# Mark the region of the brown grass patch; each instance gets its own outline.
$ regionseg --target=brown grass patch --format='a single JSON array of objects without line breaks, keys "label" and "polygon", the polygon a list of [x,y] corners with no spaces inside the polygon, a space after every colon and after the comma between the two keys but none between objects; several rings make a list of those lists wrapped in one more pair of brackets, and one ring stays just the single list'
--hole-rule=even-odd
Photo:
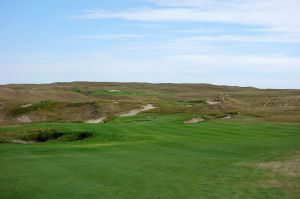
[{"label": "brown grass patch", "polygon": [[277,161],[252,163],[246,162],[241,163],[240,165],[251,167],[262,168],[270,170],[275,173],[280,174],[284,176],[293,177],[300,177],[300,153],[295,153],[297,154],[292,156],[288,159],[282,160]]},{"label": "brown grass patch", "polygon": [[196,117],[194,118],[193,118],[184,122],[186,124],[190,124],[194,123],[203,122],[206,120],[200,117]]},{"label": "brown grass patch", "polygon": [[271,187],[280,189],[293,195],[300,198],[300,154],[298,151],[295,155],[291,156],[287,159],[283,160],[267,162],[249,163],[250,162],[244,163],[246,162],[239,164],[241,165],[249,167],[266,169],[270,171],[267,176],[267,179],[266,179],[261,182],[260,181],[261,186],[266,187]]},{"label": "brown grass patch", "polygon": [[294,156],[293,156],[289,159],[281,161],[277,161],[267,162],[257,163],[257,166],[263,168],[270,169],[271,171],[279,173],[286,176],[297,177],[299,177],[300,175],[300,153]]},{"label": "brown grass patch", "polygon": [[300,196],[300,187],[299,180],[296,179],[292,180],[283,180],[273,179],[263,183],[266,185],[271,186],[277,188],[281,188],[291,193],[292,193],[297,196]]}]

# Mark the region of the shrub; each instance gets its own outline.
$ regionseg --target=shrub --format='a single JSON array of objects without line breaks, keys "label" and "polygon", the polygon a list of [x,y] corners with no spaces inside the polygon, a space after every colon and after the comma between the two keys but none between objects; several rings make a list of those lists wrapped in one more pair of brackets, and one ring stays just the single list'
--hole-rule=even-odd
[{"label": "shrub", "polygon": [[9,115],[13,116],[17,116],[19,115],[28,113],[35,110],[52,110],[58,106],[59,104],[59,102],[48,100],[50,101],[42,101],[38,103],[32,105],[28,107],[17,107],[11,110],[10,109]]},{"label": "shrub", "polygon": [[70,141],[83,140],[93,136],[93,133],[87,132],[73,132],[71,133],[65,134],[64,136],[60,137],[60,140],[65,141]]},{"label": "shrub", "polygon": [[44,142],[48,141],[49,140],[54,140],[59,138],[65,134],[61,132],[59,132],[55,129],[45,129],[47,130],[28,131],[30,132],[23,134],[25,135],[20,136],[21,139],[27,141]]}]

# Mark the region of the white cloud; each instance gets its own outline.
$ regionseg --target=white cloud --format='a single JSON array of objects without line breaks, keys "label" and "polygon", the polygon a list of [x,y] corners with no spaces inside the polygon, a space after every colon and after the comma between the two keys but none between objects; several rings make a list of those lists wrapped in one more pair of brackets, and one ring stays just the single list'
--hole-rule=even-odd
[{"label": "white cloud", "polygon": [[300,73],[300,58],[296,57],[289,57],[278,55],[269,56],[247,55],[225,55],[219,54],[215,55],[209,54],[198,54],[200,55],[192,54],[188,54],[186,55],[178,55],[167,58],[170,61],[177,64],[183,63],[188,66],[207,67],[207,70],[212,70],[217,69],[222,70],[226,70],[234,72],[235,70],[242,71],[254,71],[258,73],[269,72],[277,72],[296,73]]},{"label": "white cloud", "polygon": [[196,42],[236,42],[251,43],[255,42],[264,43],[274,42],[279,43],[300,43],[300,34],[299,36],[294,34],[283,34],[277,35],[273,34],[269,34],[267,35],[252,36],[242,35],[212,35],[214,36],[209,35],[197,36],[192,36],[188,38],[185,39],[187,40]]},{"label": "white cloud", "polygon": [[232,0],[228,1],[220,0],[150,0],[150,1],[160,5],[162,6],[175,7],[199,7],[222,6],[222,7],[237,3],[242,3],[242,1],[240,0]]},{"label": "white cloud", "polygon": [[97,34],[93,35],[88,35],[78,36],[77,38],[81,39],[90,40],[122,40],[133,39],[137,39],[145,37],[147,35],[130,34]]},{"label": "white cloud", "polygon": [[[260,1],[256,0],[234,1],[220,1],[215,0],[213,1],[203,0],[199,1],[193,0],[181,1],[177,0],[173,1],[169,0],[157,0],[156,2],[167,7],[147,9],[134,9],[122,11],[92,10],[88,10],[83,14],[72,18],[75,19],[104,19],[113,18],[126,20],[143,21],[181,21],[204,22],[212,22],[231,23],[257,25],[264,26],[274,31],[300,33],[300,20],[296,20],[300,18],[300,0],[270,0]],[[171,7],[175,5],[178,7]]]},{"label": "white cloud", "polygon": [[[138,81],[161,82],[206,82],[224,84],[263,86],[276,87],[280,85],[282,87],[297,87],[300,83],[299,79],[300,69],[300,58],[296,57],[288,57],[280,55],[267,56],[247,55],[204,54],[175,54],[168,56],[163,55],[158,59],[137,57],[136,59],[132,59],[129,52],[127,56],[121,57],[117,55],[112,55],[101,52],[89,52],[66,56],[57,55],[53,54],[48,57],[41,57],[37,54],[22,56],[12,62],[3,62],[0,68],[5,67],[6,72],[0,75],[2,81],[10,82],[10,78],[16,78],[20,81],[27,82],[31,82],[32,74],[35,74],[39,78],[34,81],[44,80],[55,81],[71,81],[75,80],[104,81]],[[257,78],[273,79],[272,83],[259,82],[255,81]],[[247,84],[242,83],[241,78],[247,78]],[[277,80],[287,83],[281,85],[276,83]]]}]

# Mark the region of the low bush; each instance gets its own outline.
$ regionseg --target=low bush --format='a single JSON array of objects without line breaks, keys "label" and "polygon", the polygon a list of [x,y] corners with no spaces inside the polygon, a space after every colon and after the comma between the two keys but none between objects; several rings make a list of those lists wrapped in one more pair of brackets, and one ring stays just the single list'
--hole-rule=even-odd
[{"label": "low bush", "polygon": [[16,137],[17,139],[25,141],[41,142],[45,142],[53,140],[70,141],[83,140],[93,136],[93,133],[89,132],[67,132],[69,133],[59,131],[55,129],[43,129],[41,130],[33,130],[21,133],[19,133]]},{"label": "low bush", "polygon": [[59,104],[59,102],[53,101],[41,101],[41,102],[34,104],[28,107],[17,107],[11,110],[10,109],[9,115],[13,116],[17,116],[19,115],[28,113],[35,110],[52,110],[58,106]]},{"label": "low bush", "polygon": [[22,134],[24,135],[19,136],[20,139],[26,141],[44,142],[45,142],[49,140],[55,140],[59,138],[65,134],[61,132],[59,132],[55,129],[48,129],[44,130],[40,130],[30,131],[26,133]]},{"label": "low bush", "polygon": [[59,138],[59,140],[66,141],[72,141],[83,140],[93,136],[93,133],[87,132],[72,132],[74,133],[70,133],[66,134]]}]

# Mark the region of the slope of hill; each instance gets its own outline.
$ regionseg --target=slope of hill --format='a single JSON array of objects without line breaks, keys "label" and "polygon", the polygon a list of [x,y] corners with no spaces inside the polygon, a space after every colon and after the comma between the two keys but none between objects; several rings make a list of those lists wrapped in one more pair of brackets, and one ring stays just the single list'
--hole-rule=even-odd
[{"label": "slope of hill", "polygon": [[0,171],[0,198],[61,198],[181,198],[205,199],[218,198],[270,198],[290,199],[299,198],[299,194],[300,104],[300,90],[277,90],[208,85],[209,84],[166,84],[74,82],[37,85],[8,85],[0,86]]},{"label": "slope of hill", "polygon": [[239,120],[252,119],[265,121],[300,122],[300,90],[262,89],[247,87],[220,86],[205,84],[160,84],[138,83],[111,83],[89,82],[73,82],[71,83],[35,84],[28,84],[24,85],[18,84],[4,85],[0,86],[0,125],[6,125],[37,122],[83,122],[100,118],[106,118],[106,122],[111,118],[141,107],[148,104],[153,104],[156,108],[149,111],[157,114],[180,113],[189,113],[198,114],[211,119],[227,118]]}]

